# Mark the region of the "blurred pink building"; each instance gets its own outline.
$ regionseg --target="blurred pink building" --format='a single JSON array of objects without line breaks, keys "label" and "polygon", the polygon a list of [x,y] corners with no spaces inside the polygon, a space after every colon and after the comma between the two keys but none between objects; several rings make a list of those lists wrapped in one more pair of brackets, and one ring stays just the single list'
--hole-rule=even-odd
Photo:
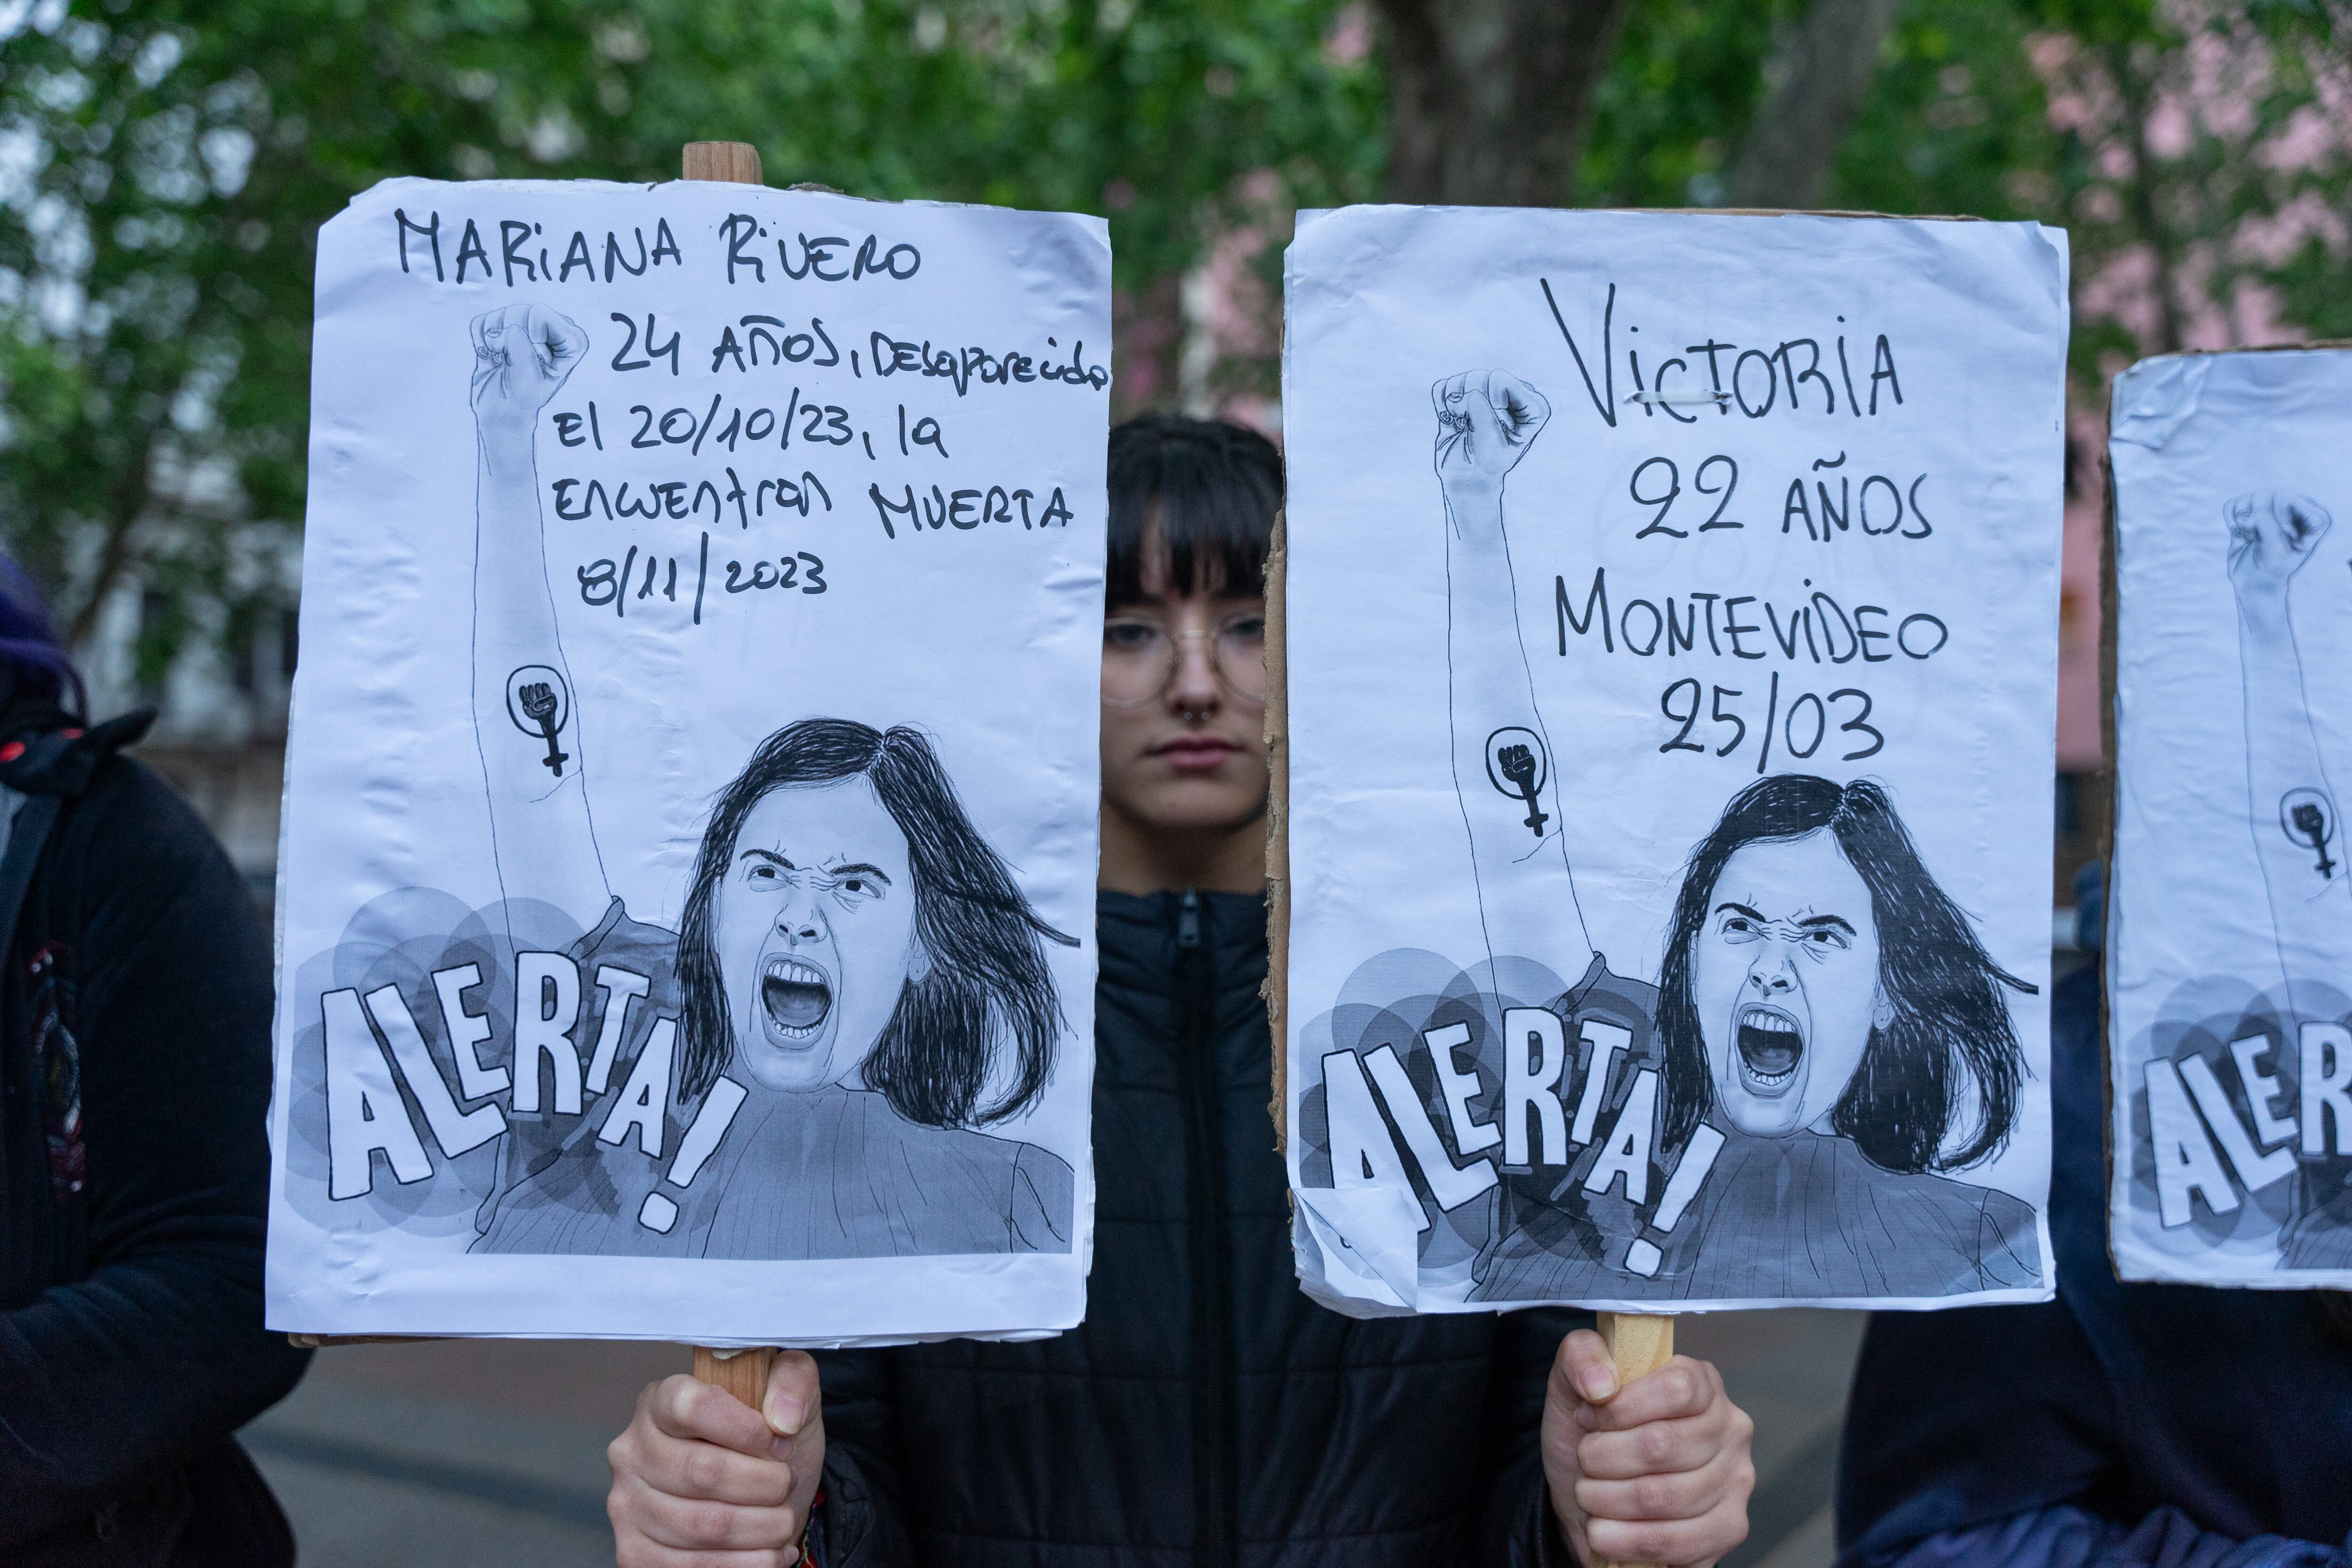
[{"label": "blurred pink building", "polygon": [[[2061,579],[2060,626],[2060,667],[2057,704],[2057,770],[2062,773],[2094,773],[2105,766],[2100,676],[2100,643],[2102,624],[2101,574],[2103,549],[2104,470],[2084,463],[2065,505]],[[2097,452],[2104,449],[2104,422],[2097,422],[2092,430],[2077,433],[2078,451]]]}]

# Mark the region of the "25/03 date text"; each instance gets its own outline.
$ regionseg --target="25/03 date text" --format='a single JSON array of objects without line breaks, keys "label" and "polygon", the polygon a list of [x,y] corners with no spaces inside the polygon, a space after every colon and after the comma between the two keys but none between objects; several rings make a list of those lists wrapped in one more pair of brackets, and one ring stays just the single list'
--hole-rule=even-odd
[{"label": "25/03 date text", "polygon": [[[1801,762],[1813,757],[1827,743],[1843,747],[1837,760],[1854,763],[1878,754],[1885,747],[1885,734],[1869,722],[1874,706],[1871,695],[1858,688],[1843,688],[1824,695],[1799,692],[1783,704],[1779,672],[1770,674],[1761,723],[1751,727],[1754,711],[1752,689],[1713,686],[1709,692],[1696,678],[1685,678],[1669,684],[1660,695],[1660,712],[1679,728],[1657,749],[1663,753],[1684,752],[1729,757],[1753,740],[1757,748],[1756,773],[1767,772],[1776,742],[1787,756]],[[1702,721],[1712,726],[1714,732],[1690,738]]]}]

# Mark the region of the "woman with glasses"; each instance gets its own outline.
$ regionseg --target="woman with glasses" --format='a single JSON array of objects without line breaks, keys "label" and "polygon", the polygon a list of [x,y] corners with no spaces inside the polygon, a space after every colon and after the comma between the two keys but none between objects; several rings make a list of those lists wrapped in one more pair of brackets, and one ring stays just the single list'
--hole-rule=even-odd
[{"label": "woman with glasses", "polygon": [[1353,1321],[1315,1304],[1294,1278],[1286,1183],[1267,1106],[1271,1068],[1265,1005],[1264,565],[1283,479],[1272,444],[1234,426],[1155,416],[1121,426],[1110,437],[1110,545],[1102,695],[1102,841],[1094,1131],[1097,1208],[1086,1322],[1060,1337],[1023,1344],[958,1342],[779,1358],[761,1414],[684,1376],[650,1386],[612,1453],[611,1511],[623,1566],[793,1563],[797,1552],[822,1564],[1548,1564],[1610,1558],[1707,1563],[1744,1534],[1749,1425],[1706,1363],[1684,1360],[1617,1393],[1597,1337],[1565,1311]]},{"label": "woman with glasses", "polygon": [[[1115,537],[1153,540],[1149,549],[1113,549],[1102,659],[1102,886],[1108,891],[1146,896],[1174,889],[1260,902],[1265,875],[1264,818],[1267,795],[1263,539],[1237,516],[1231,499],[1213,493],[1217,463],[1246,489],[1250,511],[1269,519],[1279,505],[1279,472],[1270,443],[1234,426],[1150,416],[1123,427],[1111,445],[1109,475]],[[1235,903],[1232,918],[1263,930],[1263,916]],[[1159,526],[1169,516],[1201,521],[1185,529]]]}]

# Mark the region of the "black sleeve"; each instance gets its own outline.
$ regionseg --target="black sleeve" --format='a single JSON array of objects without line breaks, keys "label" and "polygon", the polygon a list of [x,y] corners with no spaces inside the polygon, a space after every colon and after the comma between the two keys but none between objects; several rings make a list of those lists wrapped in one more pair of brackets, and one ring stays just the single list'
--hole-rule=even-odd
[{"label": "black sleeve", "polygon": [[826,1445],[824,1517],[826,1557],[816,1568],[903,1568],[913,1562],[904,1519],[895,1405],[895,1353],[887,1350],[818,1352]]},{"label": "black sleeve", "polygon": [[1559,1532],[1544,1475],[1539,1437],[1549,1371],[1562,1340],[1570,1331],[1594,1325],[1591,1313],[1560,1309],[1534,1309],[1500,1315],[1489,1363],[1489,1381],[1480,1474],[1486,1477],[1486,1492],[1468,1511],[1473,1524],[1464,1534],[1456,1563],[1512,1568],[1577,1568],[1577,1558]]},{"label": "black sleeve", "polygon": [[1841,1558],[1876,1557],[1906,1543],[2087,1496],[2110,1480],[2115,1459],[2113,1398],[2091,1347],[2064,1302],[1873,1315],[1857,1364],[1841,1446],[1836,1514]]},{"label": "black sleeve", "polygon": [[26,1541],[194,1460],[292,1388],[309,1358],[262,1322],[273,990],[268,944],[246,887],[194,813],[152,773],[120,759],[103,764],[89,793],[60,814],[19,928],[70,944],[71,1025],[80,1047],[89,1274],[0,1316],[0,1547]]}]

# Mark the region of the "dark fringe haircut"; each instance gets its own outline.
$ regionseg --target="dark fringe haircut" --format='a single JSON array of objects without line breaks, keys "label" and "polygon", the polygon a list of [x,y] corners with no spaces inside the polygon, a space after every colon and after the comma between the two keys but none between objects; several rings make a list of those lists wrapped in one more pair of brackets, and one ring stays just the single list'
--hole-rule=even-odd
[{"label": "dark fringe haircut", "polygon": [[[1880,984],[1895,1016],[1885,1029],[1874,1028],[1854,1077],[1832,1113],[1832,1126],[1883,1169],[1909,1174],[1963,1168],[1987,1158],[2005,1144],[2016,1115],[2024,1060],[2001,986],[2032,994],[2038,988],[1999,968],[1976,937],[1966,916],[1933,880],[1881,785],[1866,779],[1843,786],[1816,776],[1790,773],[1757,780],[1731,800],[1715,828],[1691,851],[1675,908],[1660,976],[1658,1026],[1666,1056],[1665,1128],[1667,1147],[1682,1146],[1713,1107],[1713,1081],[1692,990],[1692,952],[1723,868],[1736,850],[1749,843],[1791,840],[1827,828],[1869,889],[1880,948]],[[1956,1052],[1974,1078],[1982,1113],[1974,1139],[1948,1158],[1940,1152],[1957,1108]]]},{"label": "dark fringe haircut", "polygon": [[[864,1079],[908,1121],[943,1128],[1001,1121],[1034,1102],[1050,1075],[1064,1021],[1040,938],[1074,947],[1078,942],[1045,922],[1027,903],[1003,860],[972,826],[926,736],[904,725],[881,731],[850,720],[800,720],[768,738],[720,795],[701,841],[679,931],[677,973],[683,998],[683,1097],[692,1101],[709,1090],[735,1055],[736,1034],[714,942],[713,903],[743,824],[760,801],[778,789],[864,777],[908,840],[915,904],[914,930],[931,962],[929,974],[908,982],[864,1068]],[[978,1107],[1001,1037],[1018,1053],[1013,1081],[997,1105]]]},{"label": "dark fringe haircut", "polygon": [[1234,597],[1261,594],[1276,513],[1284,503],[1283,459],[1272,441],[1237,424],[1150,413],[1120,425],[1109,434],[1108,607],[1115,609],[1140,599],[1147,543],[1165,551],[1173,590],[1182,595],[1205,587]]}]

